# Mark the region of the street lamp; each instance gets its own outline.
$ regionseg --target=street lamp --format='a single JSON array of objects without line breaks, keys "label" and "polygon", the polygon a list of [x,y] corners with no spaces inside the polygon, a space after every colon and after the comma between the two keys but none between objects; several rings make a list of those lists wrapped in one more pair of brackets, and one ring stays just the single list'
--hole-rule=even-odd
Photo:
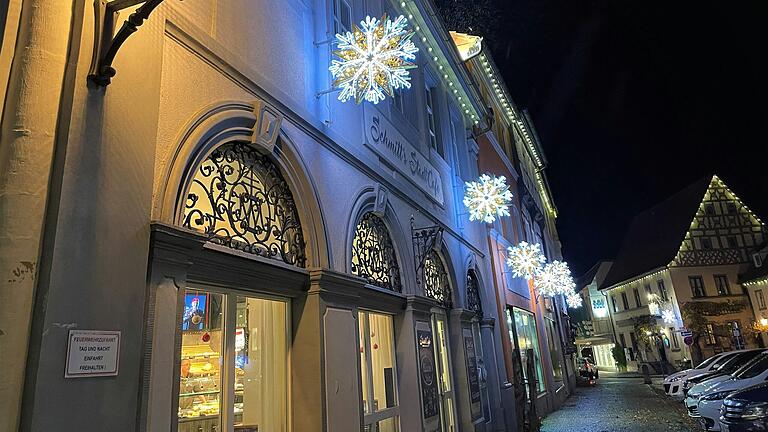
[{"label": "street lamp", "polygon": [[[161,4],[164,0],[96,0],[94,4],[96,28],[94,51],[92,62],[88,77],[89,81],[99,86],[105,87],[111,83],[111,79],[115,76],[116,72],[112,65],[118,51],[129,36],[135,33],[156,7]],[[114,21],[119,11],[141,4],[123,23],[118,31],[114,32],[115,25]]]}]

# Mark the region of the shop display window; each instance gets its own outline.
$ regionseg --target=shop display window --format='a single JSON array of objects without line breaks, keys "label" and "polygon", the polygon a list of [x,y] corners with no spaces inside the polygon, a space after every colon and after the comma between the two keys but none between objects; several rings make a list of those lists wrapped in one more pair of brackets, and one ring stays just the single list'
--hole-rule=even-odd
[{"label": "shop display window", "polygon": [[288,432],[288,365],[287,304],[282,301],[195,290],[187,290],[184,296],[184,310],[181,323],[182,337],[178,423],[178,432],[218,432],[228,430],[239,432]]},{"label": "shop display window", "polygon": [[359,333],[361,376],[362,382],[361,387],[365,430],[380,432],[399,432],[399,404],[397,390],[397,379],[396,372],[393,319],[390,315],[361,311],[359,315]]},{"label": "shop display window", "polygon": [[518,308],[513,308],[511,312],[508,308],[507,311],[507,319],[510,330],[512,341],[516,348],[520,350],[520,354],[523,367],[523,374],[525,379],[528,379],[526,369],[528,350],[532,348],[534,355],[534,363],[536,374],[537,388],[538,392],[544,392],[546,388],[545,385],[541,361],[541,357],[536,327],[535,316],[531,313]]},{"label": "shop display window", "polygon": [[448,333],[446,320],[444,315],[440,314],[435,314],[433,324],[436,336],[436,350],[437,362],[439,369],[439,385],[441,396],[441,408],[443,412],[444,432],[452,432],[456,431],[456,426],[454,408],[454,393],[452,383],[450,359],[448,349]]},{"label": "shop display window", "polygon": [[554,381],[560,385],[563,383],[563,370],[561,356],[561,346],[559,334],[555,321],[546,317],[545,322],[547,332],[551,364],[552,364]]}]

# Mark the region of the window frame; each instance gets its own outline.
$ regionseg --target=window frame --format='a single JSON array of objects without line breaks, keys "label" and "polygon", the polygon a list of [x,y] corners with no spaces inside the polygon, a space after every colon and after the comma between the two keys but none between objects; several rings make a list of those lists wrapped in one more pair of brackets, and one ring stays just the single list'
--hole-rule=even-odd
[{"label": "window frame", "polygon": [[658,290],[661,297],[664,301],[669,301],[668,293],[663,279],[658,279],[657,282],[657,290]]},{"label": "window frame", "polygon": [[[391,318],[392,328],[391,330],[392,336],[390,343],[393,349],[392,353],[394,393],[395,406],[376,411],[371,410],[367,413],[365,413],[363,393],[364,386],[362,381],[363,377],[362,370],[360,377],[360,404],[363,414],[363,427],[375,425],[382,421],[392,418],[396,419],[398,430],[400,430],[400,399],[398,383],[398,373],[396,339],[394,321],[394,317],[392,314],[366,309],[358,309],[358,318],[361,315],[365,317],[364,323],[358,322],[358,325],[363,325],[363,334],[370,335],[370,315],[374,314],[387,316]],[[373,368],[371,338],[367,336],[363,345],[364,352],[359,354],[365,355],[367,369],[365,375],[368,381],[368,400],[371,405],[374,399],[374,391]]]},{"label": "window frame", "polygon": [[628,298],[626,292],[627,291],[623,291],[622,290],[621,295],[623,310],[625,311],[630,309],[629,306]]},{"label": "window frame", "polygon": [[[692,276],[688,276],[689,281],[689,285],[691,289],[692,294],[692,298],[701,298],[706,297],[706,290],[703,277],[700,275],[694,275]],[[697,292],[697,288],[700,288],[701,292],[699,295]]]},{"label": "window frame", "polygon": [[[331,0],[331,31],[333,35],[344,32],[351,31],[351,28],[354,24],[354,12],[353,1],[349,0]],[[344,27],[343,18],[338,12],[342,9],[339,6],[343,4],[348,8],[349,14],[349,27]]]},{"label": "window frame", "polygon": [[[240,289],[214,286],[210,284],[190,281],[184,288],[179,290],[179,296],[185,296],[187,291],[205,292],[222,296],[222,312],[221,325],[222,333],[220,361],[221,361],[219,383],[219,411],[218,418],[220,430],[228,430],[230,424],[234,425],[235,367],[234,363],[236,354],[235,345],[235,334],[237,327],[237,301],[239,297],[280,302],[285,305],[285,321],[284,325],[286,342],[285,351],[285,382],[286,414],[285,419],[287,430],[291,431],[291,415],[293,403],[292,392],[292,351],[291,347],[292,333],[292,304],[289,298],[263,293],[257,293]],[[178,389],[180,381],[180,362],[174,369],[175,382]],[[183,345],[179,344],[175,351],[176,358],[181,359]],[[177,332],[182,332],[178,317],[175,321]],[[173,406],[178,408],[179,395],[174,393],[176,401]],[[176,414],[173,421],[178,425],[179,419]]]},{"label": "window frame", "polygon": [[636,303],[636,307],[638,308],[642,306],[643,306],[641,299],[640,293],[638,288],[636,286],[633,290],[634,299]]},{"label": "window frame", "polygon": [[762,289],[757,289],[756,291],[755,289],[755,294],[757,301],[759,310],[764,310],[768,308],[766,305],[764,294]]},{"label": "window frame", "polygon": [[[729,282],[726,274],[713,274],[713,278],[717,292],[719,296],[723,296],[732,295]],[[724,288],[724,293],[720,291],[723,286]],[[721,283],[725,284],[721,287]]]}]

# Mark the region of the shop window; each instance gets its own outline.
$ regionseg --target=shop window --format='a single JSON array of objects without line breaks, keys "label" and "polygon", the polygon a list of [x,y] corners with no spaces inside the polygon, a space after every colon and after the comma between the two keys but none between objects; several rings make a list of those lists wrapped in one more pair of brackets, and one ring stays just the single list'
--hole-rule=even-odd
[{"label": "shop window", "polygon": [[559,334],[554,320],[547,318],[545,319],[547,334],[551,362],[553,369],[554,382],[561,384],[563,381],[563,372],[561,356],[561,346]]},{"label": "shop window", "polygon": [[352,274],[365,278],[370,284],[395,291],[401,292],[402,288],[399,267],[393,244],[387,228],[383,220],[374,214],[369,212],[363,216],[357,225],[352,243],[352,249],[351,270]]},{"label": "shop window", "polygon": [[181,325],[182,335],[178,421],[178,432],[211,432],[229,430],[252,432],[264,430],[286,432],[288,428],[288,365],[287,306],[285,302],[188,289],[184,294],[185,302]]},{"label": "shop window", "polygon": [[528,380],[526,364],[529,360],[529,354],[533,353],[533,358],[531,359],[534,363],[536,386],[538,392],[543,392],[546,390],[543,374],[539,344],[535,319],[535,316],[531,313],[518,308],[513,308],[511,313],[507,309],[507,316],[508,324],[514,331],[514,336],[513,343],[520,353],[523,369],[525,379]]},{"label": "shop window", "polygon": [[435,346],[435,354],[437,358],[438,374],[438,380],[440,396],[440,404],[441,414],[443,422],[446,426],[444,431],[457,431],[456,427],[454,407],[454,389],[452,383],[450,355],[448,349],[448,328],[445,316],[441,314],[433,314],[433,322],[434,334],[436,335]]},{"label": "shop window", "polygon": [[440,256],[434,251],[430,251],[424,259],[423,272],[423,280],[424,292],[426,296],[435,299],[443,305],[450,308],[452,304],[449,281],[447,272]]},{"label": "shop window", "polygon": [[475,312],[476,315],[482,317],[483,313],[481,304],[479,282],[474,270],[469,270],[467,274],[466,290],[467,290],[466,296],[467,300],[467,309]]},{"label": "shop window", "polygon": [[397,432],[399,428],[399,404],[397,390],[397,371],[395,359],[394,331],[393,318],[389,315],[365,311],[359,311],[359,332],[362,399],[365,431],[390,432]]},{"label": "shop window", "polygon": [[718,274],[713,276],[718,295],[722,296],[731,294],[727,276],[728,275]]},{"label": "shop window", "polygon": [[214,150],[195,171],[187,193],[182,226],[207,234],[211,242],[301,267],[306,266],[305,245],[297,210],[291,192],[278,167],[266,155],[262,155],[249,145],[242,143],[228,143]]},{"label": "shop window", "polygon": [[703,297],[706,295],[702,276],[689,276],[689,284],[692,291],[692,295],[694,298],[699,297]]}]

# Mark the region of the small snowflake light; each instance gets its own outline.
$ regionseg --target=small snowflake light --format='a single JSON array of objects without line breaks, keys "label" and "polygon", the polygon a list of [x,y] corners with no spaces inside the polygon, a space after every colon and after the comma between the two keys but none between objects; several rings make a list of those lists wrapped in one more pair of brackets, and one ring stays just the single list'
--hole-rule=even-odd
[{"label": "small snowflake light", "polygon": [[582,307],[583,303],[583,301],[581,297],[578,293],[574,292],[572,292],[566,296],[566,302],[569,308],[573,308],[573,309]]},{"label": "small snowflake light", "polygon": [[376,104],[388,96],[392,97],[394,90],[411,87],[409,69],[415,68],[415,54],[419,51],[411,39],[414,33],[407,29],[407,19],[401,15],[393,21],[385,15],[380,19],[368,16],[360,23],[360,27],[354,25],[351,32],[336,35],[337,50],[333,54],[339,58],[332,60],[329,70],[334,78],[333,86],[341,90],[338,99],[343,102],[353,97],[358,104],[363,100]]},{"label": "small snowflake light", "polygon": [[542,266],[546,260],[542,252],[539,244],[530,244],[526,242],[520,242],[518,245],[508,248],[507,265],[512,269],[514,277],[522,277],[529,281]]},{"label": "small snowflake light", "polygon": [[674,311],[670,309],[664,309],[661,314],[662,318],[663,321],[668,324],[674,324],[676,321],[676,317]]},{"label": "small snowflake light", "polygon": [[513,196],[509,189],[504,176],[492,176],[488,174],[484,174],[476,181],[470,182],[466,182],[466,191],[463,202],[470,212],[470,221],[475,220],[482,220],[487,223],[491,223],[495,221],[496,217],[509,216],[509,205]]}]

